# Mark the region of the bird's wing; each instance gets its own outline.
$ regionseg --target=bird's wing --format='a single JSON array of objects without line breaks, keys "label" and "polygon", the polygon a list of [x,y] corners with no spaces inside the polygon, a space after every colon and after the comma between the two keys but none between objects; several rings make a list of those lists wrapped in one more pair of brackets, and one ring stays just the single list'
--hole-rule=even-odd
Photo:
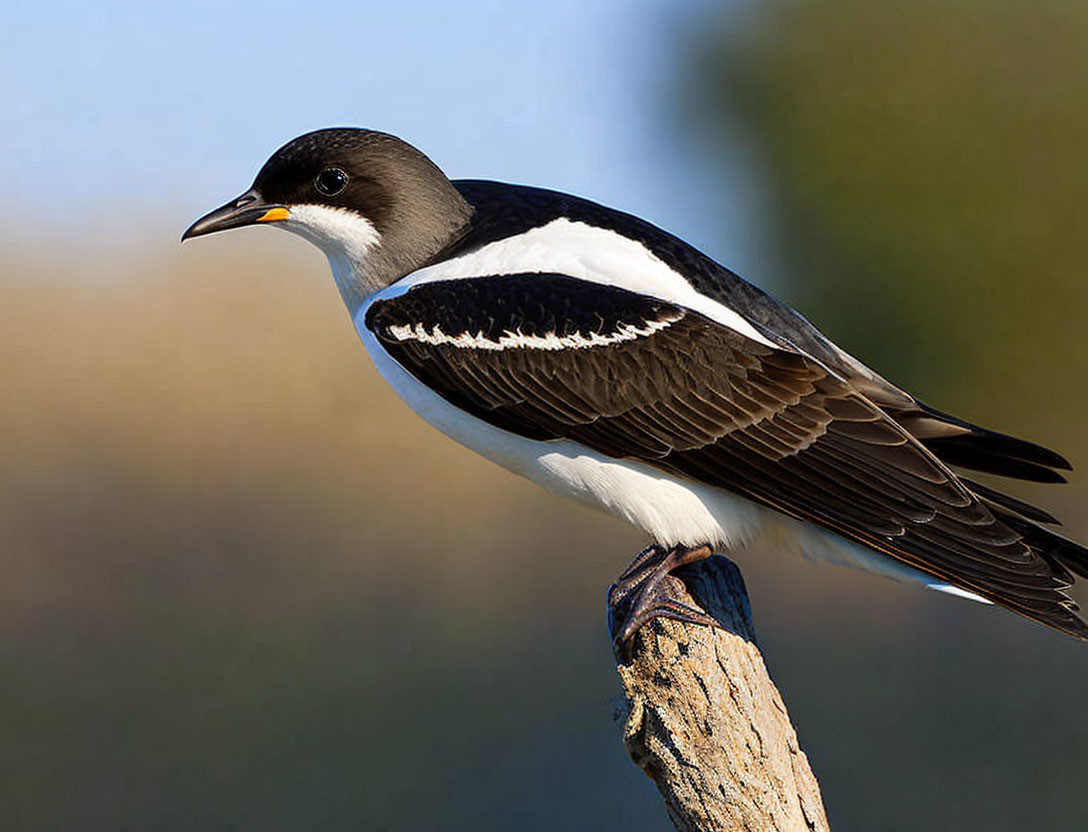
[{"label": "bird's wing", "polygon": [[634,458],[733,492],[829,530],[1034,619],[1085,639],[1088,633],[1065,589],[1072,583],[1068,570],[1032,536],[1039,527],[1017,515],[1013,524],[997,516],[953,472],[883,410],[819,362],[800,352],[767,346],[689,309],[630,291],[559,275],[534,273],[428,282],[372,301],[364,323],[394,360],[449,402],[498,427],[536,440],[571,439],[614,458]]}]

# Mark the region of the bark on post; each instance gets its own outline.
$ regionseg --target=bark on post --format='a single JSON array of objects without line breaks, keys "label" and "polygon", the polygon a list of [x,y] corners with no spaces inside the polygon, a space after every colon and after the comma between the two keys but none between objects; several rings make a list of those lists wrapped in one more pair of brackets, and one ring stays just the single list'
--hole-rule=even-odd
[{"label": "bark on post", "polygon": [[618,665],[628,707],[623,739],[630,758],[654,780],[664,798],[670,818],[680,832],[722,832],[726,830],[801,832],[829,829],[818,786],[779,693],[770,678],[756,643],[746,590],[739,569],[726,558],[717,556],[683,569],[684,584],[695,602],[722,623],[721,629],[657,619],[637,632],[631,663]]}]

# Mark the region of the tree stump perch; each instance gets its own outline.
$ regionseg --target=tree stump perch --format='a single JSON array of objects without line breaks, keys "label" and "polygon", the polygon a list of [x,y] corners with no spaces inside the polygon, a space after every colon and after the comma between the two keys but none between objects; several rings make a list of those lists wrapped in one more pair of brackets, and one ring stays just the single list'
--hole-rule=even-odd
[{"label": "tree stump perch", "polygon": [[654,780],[664,799],[669,816],[679,832],[723,832],[730,829],[751,832],[826,832],[829,828],[818,785],[792,725],[781,696],[769,676],[756,642],[745,585],[737,566],[724,557],[716,556],[677,571],[692,601],[720,622],[721,629],[657,618],[637,631],[629,663],[616,656],[627,705],[623,742],[633,762]]}]

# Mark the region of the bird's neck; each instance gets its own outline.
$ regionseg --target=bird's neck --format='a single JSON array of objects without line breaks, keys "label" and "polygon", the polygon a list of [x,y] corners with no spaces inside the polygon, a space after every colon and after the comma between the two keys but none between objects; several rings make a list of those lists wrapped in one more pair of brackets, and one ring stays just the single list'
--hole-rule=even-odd
[{"label": "bird's neck", "polygon": [[325,232],[316,234],[310,229],[297,231],[316,244],[326,254],[338,289],[353,318],[368,297],[429,263],[436,255],[465,233],[471,220],[472,209],[451,185],[446,199],[439,202],[432,197],[428,202],[405,206],[382,230],[358,215],[340,217],[341,224],[329,233],[331,222],[320,223]]},{"label": "bird's neck", "polygon": [[357,263],[345,257],[329,254],[328,259],[335,283],[350,314],[353,319],[368,296],[382,287],[369,288],[366,276],[365,263]]}]

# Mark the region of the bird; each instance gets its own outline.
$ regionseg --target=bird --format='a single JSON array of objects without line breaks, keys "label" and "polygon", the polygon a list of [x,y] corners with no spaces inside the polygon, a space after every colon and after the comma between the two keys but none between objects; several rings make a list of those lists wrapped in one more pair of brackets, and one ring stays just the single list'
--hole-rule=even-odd
[{"label": "bird", "polygon": [[612,630],[615,645],[628,646],[638,628],[659,616],[708,625],[715,622],[672,590],[677,567],[766,538],[805,555],[999,606],[1085,641],[1088,628],[1068,590],[1088,573],[1088,549],[1053,530],[1059,520],[1044,510],[966,476],[969,471],[1034,482],[1063,483],[1071,464],[1054,450],[956,418],[923,402],[839,347],[799,313],[671,233],[635,216],[565,192],[485,180],[451,180],[422,151],[386,132],[345,126],[297,136],[272,154],[246,192],[193,222],[181,240],[244,226],[265,225],[294,233],[321,249],[364,346],[380,374],[413,411],[441,432],[508,470],[563,496],[620,517],[652,540],[612,586],[609,599],[624,610]]}]

